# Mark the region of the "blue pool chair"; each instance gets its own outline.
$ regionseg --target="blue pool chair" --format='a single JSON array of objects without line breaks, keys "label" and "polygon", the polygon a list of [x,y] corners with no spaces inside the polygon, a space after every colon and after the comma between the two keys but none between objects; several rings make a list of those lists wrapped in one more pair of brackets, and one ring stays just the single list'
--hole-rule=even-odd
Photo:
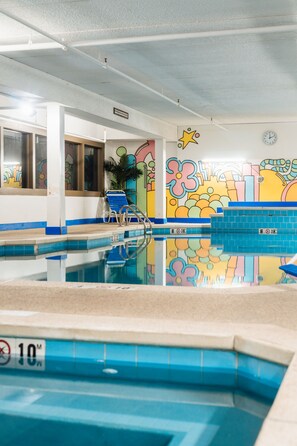
[{"label": "blue pool chair", "polygon": [[151,223],[147,216],[134,204],[129,204],[127,199],[126,194],[123,190],[108,190],[106,193],[106,197],[109,208],[107,219],[109,223],[113,216],[119,225],[130,222],[132,218],[136,218],[137,222],[142,222],[146,226],[147,224],[151,231]]},{"label": "blue pool chair", "polygon": [[125,265],[126,261],[126,255],[125,248],[122,246],[113,246],[111,250],[109,251],[106,263],[109,267],[121,267]]},{"label": "blue pool chair", "polygon": [[109,206],[109,211],[108,220],[109,222],[113,216],[118,224],[122,221],[120,221],[122,215],[121,211],[123,207],[123,206],[127,206],[129,205],[125,192],[121,190],[109,190],[106,192],[106,196],[107,202]]}]

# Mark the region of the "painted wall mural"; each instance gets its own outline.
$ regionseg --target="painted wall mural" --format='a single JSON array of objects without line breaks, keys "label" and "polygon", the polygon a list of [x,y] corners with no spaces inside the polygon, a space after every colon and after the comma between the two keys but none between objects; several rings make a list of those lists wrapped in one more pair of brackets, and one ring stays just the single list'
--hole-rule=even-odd
[{"label": "painted wall mural", "polygon": [[19,164],[14,164],[16,165],[11,164],[5,165],[4,163],[3,182],[3,186],[6,187],[22,188],[22,166]]},{"label": "painted wall mural", "polygon": [[198,143],[197,139],[200,137],[200,132],[199,134],[196,130],[192,130],[191,128],[186,129],[188,130],[183,130],[183,134],[181,138],[179,138],[180,143],[178,143],[178,147],[184,149],[186,148],[189,143],[199,144]]},{"label": "painted wall mural", "polygon": [[[226,207],[230,201],[297,201],[297,159],[265,159],[261,161],[242,162],[234,161],[208,161],[196,160],[197,154],[190,159],[181,159],[176,156],[169,156],[166,163],[166,186],[167,218],[209,218],[211,214],[216,213],[219,208]],[[142,210],[146,211],[149,217],[154,217],[155,213],[155,146],[154,141],[146,141],[131,152],[129,147],[119,146],[115,152],[119,156],[124,151],[128,153],[132,164],[136,165],[145,173],[142,177],[132,184],[126,186],[135,190],[134,201]],[[191,146],[196,147],[191,140],[199,135],[196,130],[188,128],[184,133],[178,144],[183,151],[191,141]],[[192,149],[192,155],[196,154]]]},{"label": "painted wall mural", "polygon": [[154,217],[155,213],[155,141],[147,141],[131,150],[131,147],[122,145],[116,148],[115,153],[119,158],[123,154],[128,154],[129,163],[136,166],[143,171],[143,175],[136,180],[128,180],[126,187],[131,191],[129,195],[132,200],[142,211],[146,212],[149,217]]}]

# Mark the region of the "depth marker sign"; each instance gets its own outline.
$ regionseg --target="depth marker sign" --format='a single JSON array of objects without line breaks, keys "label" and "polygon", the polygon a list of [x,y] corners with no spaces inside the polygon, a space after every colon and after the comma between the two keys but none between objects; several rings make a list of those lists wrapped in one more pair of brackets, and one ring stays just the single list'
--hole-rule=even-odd
[{"label": "depth marker sign", "polygon": [[46,345],[45,340],[38,339],[18,338],[0,338],[0,367],[19,368],[43,370],[45,369],[45,347]]},{"label": "depth marker sign", "polygon": [[11,358],[11,349],[10,345],[6,340],[0,339],[0,366],[4,366],[4,365],[8,364]]}]

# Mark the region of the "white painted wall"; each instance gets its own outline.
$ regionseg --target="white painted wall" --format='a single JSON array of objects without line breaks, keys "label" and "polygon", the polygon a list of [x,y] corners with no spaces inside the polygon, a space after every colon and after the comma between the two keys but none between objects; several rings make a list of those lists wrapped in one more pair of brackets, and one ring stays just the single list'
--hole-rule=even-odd
[{"label": "white painted wall", "polygon": [[25,222],[38,222],[46,220],[46,197],[40,196],[32,196],[10,195],[0,195],[0,224],[16,223]]},{"label": "white painted wall", "polygon": [[100,197],[66,197],[66,220],[71,220],[85,218],[98,218],[102,216],[102,207],[101,205],[104,199]]},{"label": "white painted wall", "polygon": [[[230,159],[239,158],[247,160],[262,160],[268,158],[296,158],[297,154],[297,123],[276,123],[272,124],[247,124],[225,125],[226,131],[214,126],[189,126],[179,127],[178,132],[178,139],[182,136],[184,130],[190,128],[201,134],[197,140],[198,144],[190,143],[185,149],[177,148],[175,156],[182,160],[187,159],[200,160],[217,158],[221,159],[228,158]],[[269,146],[263,143],[263,133],[267,130],[274,130],[279,135],[276,144]]]},{"label": "white painted wall", "polygon": [[[46,201],[46,196],[32,196],[10,195],[0,195],[0,224],[18,223],[25,222],[37,222],[46,221],[47,216]],[[104,199],[97,197],[66,197],[66,220],[93,218],[98,218],[102,216],[102,208],[101,204]]]},{"label": "white painted wall", "polygon": [[[167,143],[167,157],[176,156],[180,159],[190,159],[197,160],[213,158],[240,158],[248,161],[255,160],[262,160],[266,158],[283,158],[292,159],[297,157],[297,123],[281,123],[272,125],[266,124],[239,124],[226,126],[226,131],[214,126],[191,126],[192,130],[199,132],[198,144],[190,144],[183,150],[177,147],[177,143]],[[46,221],[46,196],[0,195],[0,224],[23,222],[35,222]],[[69,220],[102,217],[103,199],[95,197],[66,197],[66,219]],[[121,145],[125,146],[129,153],[133,153],[145,140],[123,140],[121,141],[107,141],[105,151],[106,157],[115,156],[116,149]],[[278,135],[278,142],[271,146],[264,145],[262,138],[263,132],[269,129],[276,131]],[[179,127],[179,139],[189,126]],[[84,136],[91,128],[84,128]]]}]

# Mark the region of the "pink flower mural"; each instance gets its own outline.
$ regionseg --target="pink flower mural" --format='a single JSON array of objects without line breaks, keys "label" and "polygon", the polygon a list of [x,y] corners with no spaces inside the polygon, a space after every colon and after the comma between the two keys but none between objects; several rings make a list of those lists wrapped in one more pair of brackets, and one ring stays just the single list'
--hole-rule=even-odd
[{"label": "pink flower mural", "polygon": [[199,273],[198,269],[196,265],[187,265],[183,258],[177,258],[170,262],[169,268],[166,272],[166,285],[177,286],[196,286],[196,283]]},{"label": "pink flower mural", "polygon": [[181,161],[174,157],[167,159],[166,173],[167,171],[166,180],[166,186],[169,187],[171,195],[176,198],[181,198],[185,196],[187,192],[192,192],[198,190],[199,183],[196,175],[197,171],[197,166],[194,162],[189,160],[185,161]]}]

